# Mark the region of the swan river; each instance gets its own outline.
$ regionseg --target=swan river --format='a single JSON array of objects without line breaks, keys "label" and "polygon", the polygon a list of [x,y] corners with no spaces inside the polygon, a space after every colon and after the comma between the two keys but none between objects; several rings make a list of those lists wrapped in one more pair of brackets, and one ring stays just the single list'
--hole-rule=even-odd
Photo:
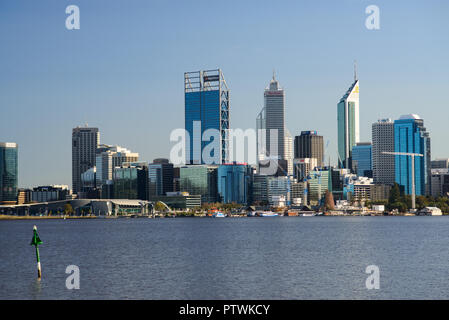
[{"label": "swan river", "polygon": [[[9,299],[449,299],[449,217],[283,217],[249,218],[99,219],[36,220],[16,220],[0,221],[0,300]],[[30,245],[33,225],[37,225],[41,240],[40,255],[42,266],[42,280],[37,280],[35,248]],[[79,268],[79,289],[67,289],[66,282],[72,274],[65,271],[71,264]],[[367,289],[367,266],[377,266],[379,289]]]}]

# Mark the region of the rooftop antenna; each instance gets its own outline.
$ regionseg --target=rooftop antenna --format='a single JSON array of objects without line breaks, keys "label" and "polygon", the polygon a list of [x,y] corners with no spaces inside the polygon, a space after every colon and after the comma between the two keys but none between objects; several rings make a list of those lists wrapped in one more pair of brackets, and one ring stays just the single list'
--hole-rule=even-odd
[{"label": "rooftop antenna", "polygon": [[273,81],[275,81],[275,70],[273,67]]},{"label": "rooftop antenna", "polygon": [[358,61],[354,60],[354,81],[357,81],[358,80],[357,75],[357,62]]}]

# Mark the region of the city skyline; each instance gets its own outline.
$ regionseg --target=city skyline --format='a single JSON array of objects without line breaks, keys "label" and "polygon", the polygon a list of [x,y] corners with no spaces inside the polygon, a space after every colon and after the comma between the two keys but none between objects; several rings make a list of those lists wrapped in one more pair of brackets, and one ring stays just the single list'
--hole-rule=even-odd
[{"label": "city skyline", "polygon": [[[432,159],[449,157],[445,148],[445,119],[441,116],[449,99],[445,90],[449,67],[445,54],[448,44],[441,39],[449,24],[438,7],[447,7],[448,3],[436,2],[434,7],[418,4],[378,2],[382,16],[381,30],[369,31],[364,26],[366,2],[355,5],[346,0],[339,4],[329,4],[327,10],[318,11],[318,5],[286,3],[286,8],[277,12],[280,19],[271,22],[270,4],[257,9],[253,15],[247,15],[256,7],[255,3],[239,4],[241,10],[232,21],[235,25],[223,32],[232,38],[230,48],[218,50],[219,40],[186,35],[180,39],[176,30],[185,20],[175,12],[175,25],[158,35],[150,32],[152,23],[162,23],[169,13],[168,7],[159,4],[159,18],[154,10],[149,10],[152,20],[146,21],[138,11],[139,5],[156,9],[143,3],[124,8],[124,13],[137,18],[130,26],[120,23],[118,5],[114,4],[101,14],[101,1],[96,4],[80,1],[82,28],[71,33],[63,28],[65,3],[53,8],[44,4],[2,4],[2,12],[9,12],[0,23],[0,33],[7,43],[0,57],[9,64],[4,66],[1,84],[4,89],[0,103],[9,116],[0,119],[0,140],[19,143],[19,187],[53,184],[71,185],[70,151],[68,144],[71,129],[87,121],[91,126],[100,128],[103,142],[123,145],[140,154],[140,158],[148,162],[158,157],[168,157],[170,148],[169,135],[171,130],[184,127],[182,73],[186,71],[219,68],[225,70],[226,79],[231,90],[231,128],[255,128],[254,120],[263,102],[261,93],[274,68],[286,92],[286,126],[294,137],[305,130],[316,130],[330,143],[326,153],[336,165],[336,134],[335,103],[352,77],[352,61],[358,60],[359,77],[362,81],[360,120],[361,141],[371,141],[371,125],[379,119],[386,118],[398,119],[402,114],[417,113],[423,118],[432,138]],[[179,42],[189,49],[199,45],[204,52],[188,52],[184,58],[179,51],[171,51]],[[283,38],[278,47],[274,48],[263,40],[275,37],[281,33]],[[213,4],[208,8],[201,8],[198,16],[222,8],[222,4]],[[308,12],[321,13],[317,22],[306,16]],[[414,28],[410,29],[403,15],[415,21]],[[223,10],[224,21],[234,12]],[[212,26],[205,36],[211,35],[218,27]],[[350,38],[356,39],[352,43],[339,44]],[[340,25],[334,15],[347,22]],[[255,26],[248,29],[246,18]],[[49,18],[40,22],[37,15]],[[298,19],[282,19],[294,15]],[[181,7],[192,13],[184,3]],[[11,31],[12,18],[16,27]],[[118,24],[106,23],[110,19]],[[209,49],[217,53],[210,56]],[[351,50],[338,50],[347,47]]]}]

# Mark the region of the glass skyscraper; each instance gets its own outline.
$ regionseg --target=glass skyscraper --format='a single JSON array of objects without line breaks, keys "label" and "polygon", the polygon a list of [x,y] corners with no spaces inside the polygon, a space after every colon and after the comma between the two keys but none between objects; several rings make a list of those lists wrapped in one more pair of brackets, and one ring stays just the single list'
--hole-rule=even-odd
[{"label": "glass skyscraper", "polygon": [[352,154],[352,167],[354,172],[359,176],[368,177],[372,178],[372,147],[371,143],[358,143],[353,147]]},{"label": "glass skyscraper", "polygon": [[251,203],[250,198],[251,192],[252,172],[252,168],[245,163],[243,164],[234,163],[232,164],[224,164],[218,167],[217,174],[218,193],[220,198],[219,200],[224,203],[230,203],[247,204]]},{"label": "glass skyscraper", "polygon": [[[415,181],[415,191],[416,195],[425,195],[430,194],[430,178],[431,180],[430,167],[431,156],[430,149],[430,137],[424,126],[424,121],[417,114],[410,114],[399,117],[401,118],[394,121],[395,148],[395,152],[414,153],[423,155],[422,157],[418,156],[414,157]],[[405,194],[411,194],[412,190],[412,169],[411,165],[412,157],[403,155],[395,155],[395,180],[403,189]]]},{"label": "glass skyscraper", "polygon": [[[188,135],[186,138],[186,164],[219,164],[227,162],[228,153],[229,105],[229,90],[220,69],[212,70],[193,72],[187,72],[184,74],[185,94],[185,130]],[[207,141],[202,141],[203,135]]]},{"label": "glass skyscraper", "polygon": [[359,81],[355,75],[353,83],[339,102],[337,106],[338,136],[338,144],[339,166],[341,168],[351,168],[352,149],[359,141],[360,132],[359,123]]},{"label": "glass skyscraper", "polygon": [[0,204],[16,204],[17,200],[18,192],[18,147],[16,143],[0,143]]}]

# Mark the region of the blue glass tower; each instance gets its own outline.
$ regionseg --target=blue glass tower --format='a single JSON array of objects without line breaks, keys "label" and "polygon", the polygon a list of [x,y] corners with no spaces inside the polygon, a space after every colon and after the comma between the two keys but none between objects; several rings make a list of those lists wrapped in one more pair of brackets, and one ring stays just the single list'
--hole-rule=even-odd
[{"label": "blue glass tower", "polygon": [[[422,154],[424,157],[414,157],[415,181],[415,191],[416,195],[425,195],[430,193],[430,161],[431,157],[430,148],[430,137],[424,126],[424,121],[418,116],[414,114],[402,116],[394,122],[395,152],[413,153]],[[405,194],[412,194],[412,167],[411,165],[412,157],[403,155],[395,155],[395,180],[403,189]]]},{"label": "blue glass tower", "polygon": [[0,143],[0,204],[16,204],[17,200],[18,192],[18,147],[16,143]]},{"label": "blue glass tower", "polygon": [[352,163],[353,171],[356,172],[357,176],[372,177],[372,147],[371,143],[357,143],[352,150]]},{"label": "blue glass tower", "polygon": [[220,68],[216,70],[211,70],[185,73],[184,77],[185,85],[185,125],[186,135],[186,164],[219,164],[227,162],[228,152],[229,107],[229,91]]},{"label": "blue glass tower", "polygon": [[245,163],[243,164],[234,163],[232,164],[225,164],[218,167],[217,178],[218,192],[221,202],[226,203],[231,203],[246,204],[250,203],[252,173],[252,168]]}]

